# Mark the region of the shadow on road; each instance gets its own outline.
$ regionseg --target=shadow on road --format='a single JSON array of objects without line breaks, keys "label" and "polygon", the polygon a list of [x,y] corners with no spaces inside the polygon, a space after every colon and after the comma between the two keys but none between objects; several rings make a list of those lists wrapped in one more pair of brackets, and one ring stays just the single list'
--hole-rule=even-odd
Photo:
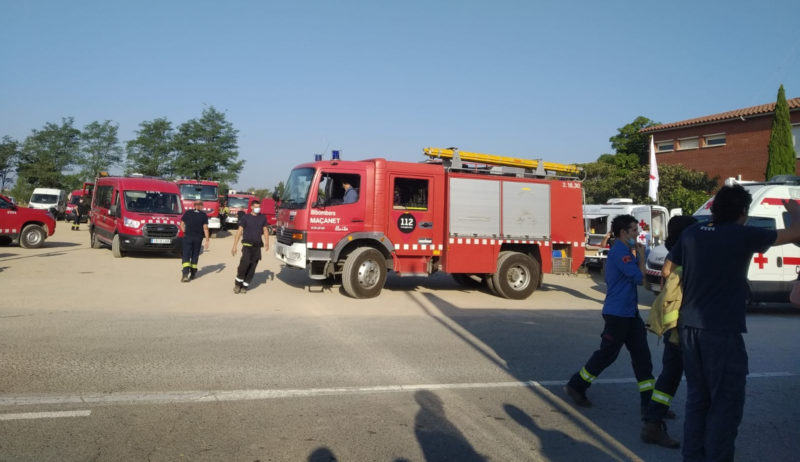
[{"label": "shadow on road", "polygon": [[598,461],[615,461],[619,459],[600,451],[596,447],[585,442],[577,441],[565,433],[557,430],[547,430],[538,425],[534,419],[521,409],[511,404],[504,404],[504,410],[514,421],[531,432],[538,439],[539,452],[546,460],[557,461],[573,460]]},{"label": "shadow on road", "polygon": [[219,264],[204,266],[199,269],[195,276],[197,279],[211,273],[221,273],[227,266],[223,263]]},{"label": "shadow on road", "polygon": [[439,461],[460,461],[467,462],[474,461],[478,462],[485,461],[485,457],[478,454],[459,430],[446,417],[442,401],[435,393],[425,390],[419,390],[414,396],[420,408],[415,418],[415,435],[422,450],[426,461],[430,462]]},{"label": "shadow on road", "polygon": [[267,283],[267,281],[275,281],[275,273],[270,270],[265,270],[260,272],[256,272],[250,284],[250,288],[254,288]]},{"label": "shadow on road", "polygon": [[307,462],[337,462],[337,459],[334,454],[329,448],[325,447],[321,447],[314,450],[308,457]]}]

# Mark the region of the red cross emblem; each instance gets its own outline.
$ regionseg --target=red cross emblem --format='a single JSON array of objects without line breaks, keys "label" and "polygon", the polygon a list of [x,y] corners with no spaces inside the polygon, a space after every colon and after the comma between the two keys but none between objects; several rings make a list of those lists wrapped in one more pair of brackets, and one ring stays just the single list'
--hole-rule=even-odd
[{"label": "red cross emblem", "polygon": [[758,264],[759,265],[759,269],[763,269],[764,268],[764,264],[768,263],[768,259],[764,257],[764,255],[760,253],[759,253],[757,257],[754,258],[754,262]]},{"label": "red cross emblem", "polygon": [[640,228],[644,228],[645,227],[647,223],[642,219],[639,223],[640,224],[638,224]]}]

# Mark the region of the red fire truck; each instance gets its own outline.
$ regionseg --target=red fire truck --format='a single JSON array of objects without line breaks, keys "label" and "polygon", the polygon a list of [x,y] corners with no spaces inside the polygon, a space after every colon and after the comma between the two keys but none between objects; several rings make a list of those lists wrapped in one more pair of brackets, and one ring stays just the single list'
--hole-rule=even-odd
[{"label": "red fire truck", "polygon": [[208,222],[209,230],[212,236],[221,228],[220,211],[220,205],[218,201],[218,195],[219,183],[215,181],[205,180],[178,179],[176,182],[180,191],[183,210],[192,210],[194,207],[194,202],[199,199],[203,201],[203,210],[208,216],[209,224]]},{"label": "red fire truck", "polygon": [[584,257],[583,195],[577,166],[444,149],[426,148],[423,152],[431,158],[425,163],[396,162],[378,158],[359,161],[342,161],[334,150],[331,160],[302,164],[292,170],[279,205],[275,256],[289,267],[306,269],[311,279],[329,279],[340,275],[345,292],[355,298],[368,298],[380,295],[389,269],[401,276],[429,275],[437,271],[451,272],[456,280],[466,285],[476,284],[481,280],[499,297],[525,299],[542,283],[542,273],[577,271]]}]

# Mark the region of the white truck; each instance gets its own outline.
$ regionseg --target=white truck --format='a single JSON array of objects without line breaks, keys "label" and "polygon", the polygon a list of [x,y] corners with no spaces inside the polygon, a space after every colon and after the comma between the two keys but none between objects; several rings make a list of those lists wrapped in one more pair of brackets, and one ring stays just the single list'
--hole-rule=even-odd
[{"label": "white truck", "polygon": [[[750,292],[749,302],[788,302],[788,296],[800,270],[800,244],[795,243],[770,248],[766,253],[754,255],[748,271],[748,280]],[[783,200],[800,200],[800,177],[790,176],[780,176],[766,182],[741,181],[731,178],[725,181],[725,185],[740,184],[752,195],[752,202],[748,212],[749,216],[746,224],[771,229],[783,229],[790,225],[790,216],[783,206]],[[646,266],[648,288],[655,292],[660,291],[661,269],[668,251],[663,245],[651,251]],[[693,214],[699,221],[710,221],[713,196]]]},{"label": "white truck", "polygon": [[634,216],[638,220],[640,233],[639,239],[651,249],[658,245],[662,244],[667,235],[667,224],[670,217],[681,214],[681,209],[669,209],[658,205],[634,204],[632,199],[626,198],[613,198],[608,200],[606,204],[587,204],[583,206],[584,219],[586,234],[586,248],[584,264],[588,267],[603,267],[609,248],[602,245],[604,237],[611,229],[611,222],[616,216],[627,214]]},{"label": "white truck", "polygon": [[52,188],[35,188],[28,204],[28,208],[47,210],[51,212],[56,219],[64,218],[67,205],[67,193],[65,190]]}]

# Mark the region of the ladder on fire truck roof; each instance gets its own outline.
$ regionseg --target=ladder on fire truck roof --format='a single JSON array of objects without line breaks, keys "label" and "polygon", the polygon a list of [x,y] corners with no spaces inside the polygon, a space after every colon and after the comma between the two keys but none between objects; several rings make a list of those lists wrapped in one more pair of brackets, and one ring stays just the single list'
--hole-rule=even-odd
[{"label": "ladder on fire truck roof", "polygon": [[442,160],[446,167],[454,169],[464,169],[463,163],[480,164],[493,167],[488,173],[511,174],[521,177],[529,176],[544,177],[578,178],[584,170],[576,165],[548,162],[511,157],[461,151],[456,148],[423,148],[424,154],[431,158],[437,158]]}]

